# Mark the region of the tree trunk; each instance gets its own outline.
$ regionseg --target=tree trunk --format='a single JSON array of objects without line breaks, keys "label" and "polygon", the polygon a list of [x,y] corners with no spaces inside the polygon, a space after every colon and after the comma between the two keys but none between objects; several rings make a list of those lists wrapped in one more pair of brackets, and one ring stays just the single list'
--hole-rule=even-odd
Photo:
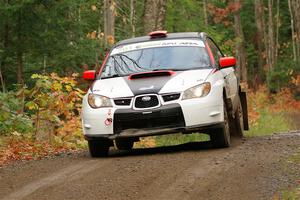
[{"label": "tree trunk", "polygon": [[[6,50],[9,46],[9,34],[10,30],[9,23],[6,21],[5,20],[3,27],[3,38],[0,39],[2,39],[3,49]],[[3,58],[1,58],[0,63],[0,78],[2,89],[3,92],[7,91],[6,90],[4,77],[3,72],[2,70],[5,69],[5,62]],[[5,0],[5,6],[9,6],[10,1],[9,0]]]},{"label": "tree trunk", "polygon": [[276,9],[277,7],[276,16],[276,33],[275,48],[276,46],[275,51],[275,56],[274,63],[277,63],[278,58],[279,42],[279,35],[280,19],[280,2],[281,1],[277,0],[277,4],[276,7],[277,5]]},{"label": "tree trunk", "polygon": [[130,0],[130,22],[132,34],[132,37],[135,37],[135,31],[136,33],[135,26],[135,17],[136,9],[135,11],[136,0]]},{"label": "tree trunk", "polygon": [[115,0],[103,0],[104,10],[103,15],[104,13],[104,35],[105,43],[106,47],[107,45],[112,46],[110,45],[114,44],[115,32],[115,23],[116,5]]},{"label": "tree trunk", "polygon": [[293,59],[296,63],[297,59],[296,46],[295,42],[296,44],[295,38],[296,40],[296,35],[294,25],[294,15],[293,13],[291,0],[288,0],[289,9],[290,15],[291,26],[292,34],[292,38],[293,54]]},{"label": "tree trunk", "polygon": [[258,52],[258,56],[257,65],[254,70],[254,83],[261,83],[263,75],[263,67],[265,63],[264,60],[264,48],[265,44],[264,23],[264,11],[263,4],[262,0],[255,0],[255,22],[257,31],[256,34],[256,38],[255,42]]},{"label": "tree trunk", "polygon": [[17,81],[20,87],[22,88],[24,84],[23,73],[24,69],[23,64],[23,54],[20,50],[17,54]]},{"label": "tree trunk", "polygon": [[[237,44],[236,45],[238,62],[239,70],[239,77],[243,82],[247,82],[247,75],[246,58],[246,54],[244,40],[244,35],[241,23],[240,14],[240,10],[237,10],[234,14],[234,18],[235,26],[234,24],[235,34],[236,38],[238,38]],[[241,0],[235,0],[235,3],[241,5]]]},{"label": "tree trunk", "polygon": [[208,26],[208,22],[207,7],[207,0],[203,0],[203,6],[204,20],[204,25],[207,26]]},{"label": "tree trunk", "polygon": [[289,0],[291,13],[291,22],[293,22],[293,25],[291,25],[294,32],[293,37],[293,39],[295,47],[295,55],[294,53],[296,60],[294,61],[300,62],[300,11],[299,13],[300,8],[300,4],[299,0]]},{"label": "tree trunk", "polygon": [[18,44],[20,44],[16,47],[18,47],[16,55],[17,57],[17,83],[18,83],[20,88],[23,88],[24,84],[23,74],[24,69],[23,62],[23,48],[22,43],[23,39],[22,32],[22,11],[20,11],[18,18],[17,36]]},{"label": "tree trunk", "polygon": [[269,64],[268,69],[269,71],[273,71],[275,63],[274,64],[275,58],[275,42],[274,31],[273,14],[273,0],[268,0],[268,54]]},{"label": "tree trunk", "polygon": [[46,74],[47,60],[47,56],[48,55],[44,54],[43,59],[43,73]]},{"label": "tree trunk", "polygon": [[144,24],[144,33],[147,34],[152,31],[157,30],[163,30],[165,26],[166,6],[166,0],[147,0],[145,1],[144,14],[144,20],[143,18]]},{"label": "tree trunk", "polygon": [[2,73],[2,65],[0,61],[0,82],[2,89],[3,94],[5,91],[5,84]]},{"label": "tree trunk", "polygon": [[294,0],[295,4],[295,8],[294,6],[295,10],[294,8],[296,15],[296,24],[295,22],[296,26],[296,30],[297,38],[296,36],[297,51],[298,65],[300,61],[300,11],[299,13],[300,7],[300,2],[295,0]]}]

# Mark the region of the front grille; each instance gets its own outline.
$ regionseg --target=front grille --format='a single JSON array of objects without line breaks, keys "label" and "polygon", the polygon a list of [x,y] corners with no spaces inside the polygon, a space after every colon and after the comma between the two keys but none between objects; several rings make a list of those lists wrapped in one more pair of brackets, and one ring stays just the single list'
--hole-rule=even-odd
[{"label": "front grille", "polygon": [[125,98],[121,99],[115,99],[114,101],[115,105],[122,106],[129,106],[131,102],[131,98]]},{"label": "front grille", "polygon": [[150,108],[155,107],[159,105],[159,101],[157,95],[143,95],[145,96],[140,96],[136,97],[135,102],[135,108]]},{"label": "front grille", "polygon": [[158,108],[154,108],[150,113],[144,115],[144,111],[140,111],[128,109],[117,109],[114,114],[114,132],[119,133],[127,129],[145,129],[164,128],[185,127],[184,116],[181,108],[179,104],[170,104]]},{"label": "front grille", "polygon": [[162,97],[165,103],[166,102],[171,101],[179,99],[180,95],[180,93],[174,93],[176,94],[171,94],[163,95]]}]

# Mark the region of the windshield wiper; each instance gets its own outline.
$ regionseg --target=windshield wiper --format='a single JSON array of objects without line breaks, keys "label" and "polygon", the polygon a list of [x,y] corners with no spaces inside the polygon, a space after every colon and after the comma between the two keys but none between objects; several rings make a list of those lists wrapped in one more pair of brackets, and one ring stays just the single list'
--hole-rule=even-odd
[{"label": "windshield wiper", "polygon": [[127,65],[129,67],[123,59],[123,57],[131,61],[133,64],[134,65],[138,68],[143,70],[147,70],[143,68],[137,63],[137,61],[124,54],[119,53],[119,54],[114,55],[114,56],[118,56],[122,59],[126,66]]}]

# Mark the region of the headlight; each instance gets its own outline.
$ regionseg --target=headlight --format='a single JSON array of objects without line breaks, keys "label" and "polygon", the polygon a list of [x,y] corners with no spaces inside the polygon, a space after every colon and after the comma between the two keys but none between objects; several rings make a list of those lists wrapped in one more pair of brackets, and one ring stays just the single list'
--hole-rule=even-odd
[{"label": "headlight", "polygon": [[208,95],[211,89],[211,84],[208,82],[201,84],[188,89],[184,91],[182,99],[187,99],[203,97]]},{"label": "headlight", "polygon": [[112,107],[112,105],[110,99],[104,96],[97,95],[93,94],[89,94],[88,97],[88,101],[89,105],[93,108],[108,107]]}]

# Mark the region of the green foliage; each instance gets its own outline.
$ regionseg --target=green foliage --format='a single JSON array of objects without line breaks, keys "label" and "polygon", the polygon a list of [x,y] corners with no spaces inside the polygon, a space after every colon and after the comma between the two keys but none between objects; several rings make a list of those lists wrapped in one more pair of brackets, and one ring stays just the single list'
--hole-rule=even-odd
[{"label": "green foliage", "polygon": [[33,88],[25,91],[27,98],[26,106],[29,110],[33,118],[37,120],[41,119],[50,121],[54,123],[59,123],[63,120],[69,120],[78,115],[79,111],[81,107],[81,101],[83,92],[76,85],[76,80],[77,74],[74,74],[70,77],[64,77],[64,78],[57,76],[57,74],[52,73],[50,76],[37,74],[32,74],[32,79],[36,80],[35,85]]},{"label": "green foliage", "polygon": [[250,130],[245,132],[245,136],[248,137],[271,135],[277,132],[284,132],[290,130],[292,127],[291,123],[287,119],[284,114],[285,113],[276,112],[278,113],[273,113],[267,110],[264,110],[260,111],[260,117],[257,123],[256,123],[252,126],[250,126]]},{"label": "green foliage", "polygon": [[20,113],[20,109],[22,104],[20,100],[15,92],[10,92],[6,93],[0,93],[0,135],[4,136],[8,136],[13,134],[27,136],[25,135],[30,134],[33,129],[33,124],[30,118],[24,113]]},{"label": "green foliage", "polygon": [[[24,67],[25,83],[30,86],[34,84],[30,74],[44,72],[49,73],[54,72],[63,76],[82,71],[81,65],[98,66],[103,59],[105,50],[103,32],[104,27],[103,10],[103,1],[91,0],[85,1],[81,0],[75,1],[71,0],[59,1],[43,1],[28,0],[24,1],[0,1],[0,61],[3,74],[8,90],[13,89],[16,82],[16,77],[18,62],[16,53],[21,53]],[[208,27],[204,22],[204,1],[192,0],[168,0],[165,21],[165,28],[170,32],[195,31],[203,31],[209,33],[221,47],[224,54],[235,56],[235,48],[240,39],[236,38],[234,30],[233,10],[229,8],[232,2],[212,0],[207,2],[207,11]],[[278,62],[273,73],[267,74],[266,66],[258,66],[258,58],[257,43],[262,41],[257,41],[257,32],[255,22],[255,1],[242,1],[240,12],[242,25],[245,37],[245,43],[247,58],[248,80],[252,81],[257,76],[257,72],[261,73],[260,77],[265,80],[266,75],[271,83],[270,88],[281,87],[282,84],[277,81],[277,77],[281,79],[284,62],[295,71],[298,65],[291,63],[292,54],[290,17],[287,0],[279,2],[279,47]],[[115,36],[115,41],[133,37],[130,20],[130,0],[116,1]],[[135,1],[134,23],[135,27],[135,36],[143,35],[143,21],[145,1]],[[274,3],[274,13],[273,20],[277,19],[275,15],[276,3]],[[284,83],[287,77],[283,76],[280,82]]]},{"label": "green foliage", "polygon": [[207,27],[204,27],[203,16],[203,8],[202,3],[196,0],[181,0],[183,1],[169,0],[167,6],[166,27],[166,29],[170,32],[184,32],[191,31],[198,32],[205,31]]},{"label": "green foliage", "polygon": [[[61,74],[72,74],[73,72],[80,71],[80,66],[85,63],[90,65],[97,64],[99,59],[95,59],[104,53],[100,40],[93,40],[85,36],[91,31],[98,30],[100,16],[99,18],[100,11],[96,12],[91,12],[91,6],[96,2],[92,1],[74,1],[70,0],[62,1],[39,1],[29,0],[26,1],[1,1],[0,6],[0,50],[4,50],[1,54],[0,61],[2,64],[2,69],[8,89],[12,89],[13,84],[17,82],[15,76],[17,72],[16,67],[19,61],[16,58],[16,53],[21,53],[24,67],[24,75],[26,83],[33,84],[30,78],[32,73],[38,73],[42,70],[46,72],[55,72]],[[3,49],[4,42],[6,46]]]},{"label": "green foliage", "polygon": [[291,86],[291,80],[293,76],[300,73],[300,69],[299,65],[295,64],[292,60],[286,60],[282,61],[279,61],[276,65],[274,70],[269,72],[268,76],[269,88],[272,91],[278,91],[282,88]]}]

